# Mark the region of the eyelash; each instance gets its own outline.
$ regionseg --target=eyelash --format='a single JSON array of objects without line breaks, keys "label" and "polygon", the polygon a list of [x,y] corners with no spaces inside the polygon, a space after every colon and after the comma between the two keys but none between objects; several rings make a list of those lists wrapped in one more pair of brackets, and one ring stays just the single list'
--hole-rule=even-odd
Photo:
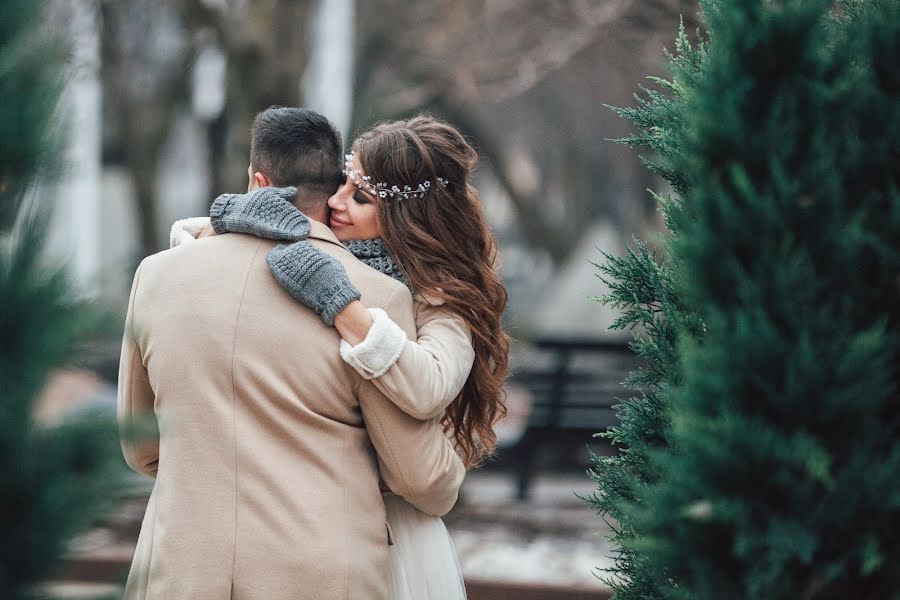
[{"label": "eyelash", "polygon": [[371,202],[366,198],[365,198],[363,194],[357,189],[352,196],[355,201],[360,204],[368,204]]}]

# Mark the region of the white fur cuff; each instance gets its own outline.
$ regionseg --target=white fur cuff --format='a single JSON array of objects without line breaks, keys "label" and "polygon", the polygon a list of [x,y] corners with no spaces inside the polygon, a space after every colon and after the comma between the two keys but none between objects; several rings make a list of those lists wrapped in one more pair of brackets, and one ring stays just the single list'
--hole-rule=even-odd
[{"label": "white fur cuff", "polygon": [[406,333],[394,322],[390,318],[384,310],[377,308],[368,308],[373,318],[373,323],[365,339],[354,347],[342,340],[340,344],[341,357],[366,379],[372,379],[380,377],[396,363],[402,353],[407,341]]},{"label": "white fur cuff", "polygon": [[172,226],[170,233],[170,248],[189,242],[195,241],[197,236],[204,228],[210,224],[210,217],[193,217],[176,221]]}]

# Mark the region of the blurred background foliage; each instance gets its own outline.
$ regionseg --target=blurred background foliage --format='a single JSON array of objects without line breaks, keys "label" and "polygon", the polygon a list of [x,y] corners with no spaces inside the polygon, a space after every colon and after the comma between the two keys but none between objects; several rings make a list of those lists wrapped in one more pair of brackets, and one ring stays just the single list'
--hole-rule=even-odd
[{"label": "blurred background foliage", "polygon": [[0,338],[4,342],[0,360],[0,537],[4,540],[0,553],[0,597],[13,599],[42,597],[42,591],[37,585],[57,572],[70,539],[96,521],[114,503],[124,471],[114,419],[108,414],[82,412],[43,422],[37,418],[39,398],[54,370],[77,361],[81,341],[101,329],[93,310],[77,298],[63,269],[45,264],[46,208],[22,208],[27,194],[41,194],[34,189],[37,180],[51,175],[63,133],[56,109],[63,86],[64,44],[41,27],[45,15],[43,3],[32,0],[5,1],[0,24],[0,87],[4,99],[0,108],[0,289]]}]

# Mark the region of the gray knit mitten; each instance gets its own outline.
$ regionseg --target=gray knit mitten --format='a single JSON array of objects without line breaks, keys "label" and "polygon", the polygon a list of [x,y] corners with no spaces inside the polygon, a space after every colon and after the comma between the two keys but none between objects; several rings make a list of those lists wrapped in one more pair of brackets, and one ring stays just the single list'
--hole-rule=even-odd
[{"label": "gray knit mitten", "polygon": [[243,194],[222,194],[215,200],[210,209],[210,220],[215,231],[220,234],[228,232],[245,233],[271,240],[294,242],[307,239],[310,229],[309,219],[291,203],[297,191],[294,187],[277,188],[263,187]]},{"label": "gray knit mitten", "polygon": [[280,285],[297,300],[317,313],[327,325],[332,326],[336,315],[351,302],[360,298],[360,293],[351,283],[342,264],[307,241],[301,241],[288,245],[278,245],[267,254],[267,264]]}]

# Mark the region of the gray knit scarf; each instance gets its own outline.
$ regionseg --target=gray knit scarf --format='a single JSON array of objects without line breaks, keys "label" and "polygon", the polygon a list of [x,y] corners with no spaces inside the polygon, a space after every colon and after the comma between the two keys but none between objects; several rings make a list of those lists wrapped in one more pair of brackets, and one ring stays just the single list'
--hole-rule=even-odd
[{"label": "gray knit scarf", "polygon": [[411,283],[390,254],[383,240],[379,238],[368,240],[351,240],[344,243],[345,247],[360,261],[377,270],[399,281],[408,287],[411,292],[415,293]]}]

